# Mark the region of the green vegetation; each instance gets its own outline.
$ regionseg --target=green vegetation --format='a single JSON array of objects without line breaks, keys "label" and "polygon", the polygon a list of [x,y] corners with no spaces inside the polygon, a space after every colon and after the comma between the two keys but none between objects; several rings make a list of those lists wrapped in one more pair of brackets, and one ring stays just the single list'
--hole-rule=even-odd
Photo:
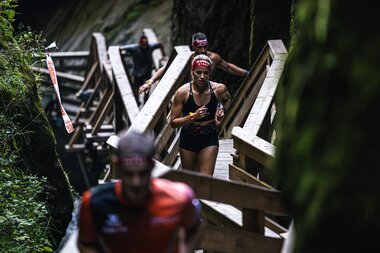
[{"label": "green vegetation", "polygon": [[[33,174],[23,156],[24,147],[33,145],[30,135],[32,131],[28,128],[34,121],[29,119],[34,113],[36,100],[31,99],[31,95],[36,89],[38,82],[37,78],[28,67],[33,64],[32,55],[41,51],[39,36],[27,31],[15,35],[12,24],[15,13],[14,8],[15,0],[1,0],[0,5],[0,246],[1,252],[52,252],[53,241],[51,231],[50,214],[45,204],[47,196],[44,192],[43,186],[47,182],[44,177]],[[43,116],[43,111],[38,108],[39,112],[33,119]]]},{"label": "green vegetation", "polygon": [[[48,227],[49,223],[48,212],[44,203],[43,184],[45,180],[24,172],[17,167],[20,160],[18,156],[14,154],[14,149],[18,145],[9,138],[11,133],[15,130],[8,120],[2,115],[0,115],[0,137],[1,141],[0,158],[0,245],[2,252],[23,252],[27,253],[32,252],[52,252],[51,245],[51,237]],[[6,144],[11,142],[11,147]]]},{"label": "green vegetation", "polygon": [[294,46],[289,55],[282,82],[283,90],[278,93],[278,117],[276,157],[277,161],[276,170],[280,188],[283,192],[295,223],[296,240],[294,253],[370,252],[379,250],[378,233],[380,227],[379,212],[380,174],[378,156],[380,149],[377,137],[379,125],[377,117],[380,92],[379,51],[380,35],[369,28],[378,21],[378,11],[370,5],[360,4],[352,5],[352,2],[298,0],[295,6],[295,25],[297,32]]}]

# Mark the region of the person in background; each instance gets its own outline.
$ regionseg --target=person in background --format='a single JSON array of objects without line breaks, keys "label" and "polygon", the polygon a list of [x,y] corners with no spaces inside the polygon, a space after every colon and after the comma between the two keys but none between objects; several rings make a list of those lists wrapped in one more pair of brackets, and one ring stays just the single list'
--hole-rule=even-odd
[{"label": "person in background", "polygon": [[78,246],[81,253],[93,253],[106,252],[110,253],[129,252],[159,253],[174,252],[193,252],[199,238],[200,216],[201,206],[192,189],[184,183],[174,182],[165,179],[151,178],[151,173],[155,162],[153,158],[155,153],[153,136],[131,131],[120,138],[116,154],[111,158],[121,180],[100,185],[83,193],[81,204],[79,220]]},{"label": "person in background", "polygon": [[218,131],[224,117],[224,112],[230,101],[230,96],[225,85],[220,83],[209,81],[209,77],[211,70],[212,60],[206,55],[201,54],[194,57],[191,68],[192,81],[181,86],[175,93],[171,112],[171,125],[174,129],[182,127],[180,134],[180,139],[179,143],[181,164],[183,169],[193,170],[210,175],[213,175],[214,170],[219,147],[218,136]]},{"label": "person in background", "polygon": [[[193,34],[192,39],[192,46],[194,51],[192,55],[191,60],[192,61],[196,55],[203,54],[208,56],[212,61],[210,73],[212,79],[212,74],[216,67],[231,74],[242,76],[246,76],[249,71],[241,68],[237,66],[222,59],[220,55],[214,52],[208,51],[208,41],[206,35],[203,33],[198,32],[198,33]],[[151,87],[153,83],[154,83],[162,77],[165,71],[165,66],[164,66],[157,70],[155,74],[142,85],[139,90],[139,93],[147,92]]]},{"label": "person in background", "polygon": [[[147,37],[145,35],[141,35],[140,39],[138,44],[134,44],[126,45],[120,47],[121,50],[125,50],[125,54],[132,57],[133,65],[133,91],[138,104],[140,104],[138,97],[139,91],[139,87],[151,78],[152,74],[153,66],[152,53],[154,49],[160,48],[163,52],[163,48],[160,43],[156,43],[150,44]],[[145,103],[148,97],[147,92],[144,97],[144,101]]]}]

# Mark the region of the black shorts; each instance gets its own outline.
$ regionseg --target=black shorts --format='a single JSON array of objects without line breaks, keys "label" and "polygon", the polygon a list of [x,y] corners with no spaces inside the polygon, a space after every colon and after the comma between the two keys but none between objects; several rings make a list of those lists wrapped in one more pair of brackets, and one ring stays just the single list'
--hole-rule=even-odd
[{"label": "black shorts", "polygon": [[197,153],[203,149],[209,146],[219,146],[218,138],[218,134],[214,123],[203,126],[197,126],[190,124],[186,125],[181,129],[179,145],[179,148],[191,151]]}]

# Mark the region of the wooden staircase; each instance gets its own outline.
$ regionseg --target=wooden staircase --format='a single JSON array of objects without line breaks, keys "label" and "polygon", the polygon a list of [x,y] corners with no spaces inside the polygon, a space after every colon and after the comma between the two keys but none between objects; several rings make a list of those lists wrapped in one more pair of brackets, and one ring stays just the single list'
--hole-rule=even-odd
[{"label": "wooden staircase", "polygon": [[[233,100],[225,118],[220,136],[220,150],[214,177],[207,176],[193,172],[181,170],[178,148],[179,131],[170,127],[169,121],[172,96],[188,75],[190,70],[189,63],[192,53],[188,46],[176,46],[170,57],[164,74],[144,106],[139,110],[131,89],[128,73],[123,64],[119,46],[111,46],[107,49],[101,34],[94,34],[88,61],[88,68],[81,88],[75,93],[79,96],[88,89],[92,92],[89,98],[81,103],[74,119],[76,130],[66,148],[67,152],[85,152],[90,149],[109,155],[114,152],[121,132],[134,130],[154,134],[156,148],[161,157],[154,170],[153,175],[185,182],[193,188],[203,205],[202,212],[204,220],[203,233],[200,248],[209,252],[281,252],[283,240],[287,230],[275,221],[275,216],[289,216],[283,204],[282,195],[265,176],[271,168],[275,153],[273,123],[276,113],[276,107],[273,100],[284,66],[287,52],[281,40],[268,41]],[[111,164],[107,164],[105,174],[99,181],[104,182],[118,177]],[[147,35],[152,31],[146,30]]]}]

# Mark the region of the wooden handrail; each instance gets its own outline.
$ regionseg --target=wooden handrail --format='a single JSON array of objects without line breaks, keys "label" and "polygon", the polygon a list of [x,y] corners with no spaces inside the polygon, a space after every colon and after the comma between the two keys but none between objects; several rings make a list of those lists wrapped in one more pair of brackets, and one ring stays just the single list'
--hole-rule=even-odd
[{"label": "wooden handrail", "polygon": [[[229,168],[236,171],[229,175],[239,175],[246,181],[254,181],[255,177],[249,179],[249,175],[244,175],[238,170],[246,171],[251,170],[260,171],[258,165],[262,165],[266,168],[271,168],[273,162],[275,151],[275,147],[272,143],[272,128],[271,124],[273,120],[273,99],[280,79],[282,74],[287,56],[287,51],[281,40],[269,40],[265,46],[261,55],[256,63],[260,65],[254,65],[250,73],[265,73],[265,77],[260,84],[260,88],[255,96],[254,103],[248,114],[244,123],[236,126],[232,126],[231,134],[234,141],[234,148],[238,151],[233,163]],[[237,177],[231,179],[237,180]],[[260,80],[261,78],[255,79]]]},{"label": "wooden handrail", "polygon": [[[151,132],[162,116],[167,109],[166,106],[169,102],[175,91],[182,82],[182,81],[188,73],[188,63],[191,56],[191,52],[188,46],[177,46],[175,49],[176,54],[173,61],[153,92],[128,130],[128,132],[132,130],[147,133]],[[117,143],[118,137],[114,135],[107,143],[112,148],[116,148],[115,144]]]},{"label": "wooden handrail", "polygon": [[127,124],[124,124],[122,118],[124,114],[129,121],[129,122],[133,122],[136,118],[139,112],[139,109],[135,98],[133,92],[129,78],[127,73],[124,67],[120,52],[120,46],[110,46],[109,49],[109,55],[112,67],[112,71],[114,76],[114,88],[116,96],[115,99],[119,99],[121,103],[120,104],[115,102],[114,108],[116,115],[115,114],[116,119],[115,132],[117,133],[124,129]]},{"label": "wooden handrail", "polygon": [[273,59],[259,93],[254,105],[251,110],[245,123],[243,128],[249,130],[249,131],[253,137],[258,134],[261,126],[267,113],[270,111],[273,99],[281,76],[284,69],[285,62],[287,57],[287,53],[286,49],[280,40],[276,40],[272,41],[268,41],[267,45],[269,46],[271,55]]},{"label": "wooden handrail", "polygon": [[241,208],[246,208],[264,211],[267,213],[279,215],[289,215],[288,211],[284,208],[282,196],[281,192],[276,190],[245,183],[228,181],[187,170],[183,170],[179,171],[175,170],[171,170],[162,176],[163,177],[171,180],[184,182],[193,188],[198,198],[229,204]]},{"label": "wooden handrail", "polygon": [[266,66],[271,61],[270,56],[269,47],[267,43],[266,45],[253,65],[248,75],[243,82],[241,86],[232,100],[229,108],[222,123],[221,127],[222,131],[221,135],[225,138],[231,138],[232,127],[242,125],[244,122],[250,109],[254,103],[264,80],[266,75]]},{"label": "wooden handrail", "polygon": [[[110,110],[103,110],[104,108],[96,107],[95,111],[91,111],[90,108],[100,100],[100,104],[108,105],[113,96],[113,93],[109,91],[110,89],[109,79],[112,78],[112,73],[109,72],[109,67],[107,67],[108,61],[108,55],[106,49],[106,44],[104,36],[100,33],[94,33],[92,36],[87,71],[85,80],[82,86],[76,95],[79,96],[86,90],[91,90],[92,93],[87,100],[82,102],[73,122],[77,125],[74,133],[66,146],[66,150],[70,150],[78,141],[84,143],[85,141],[82,137],[86,138],[86,135],[82,135],[84,124],[86,122],[91,125],[96,124],[93,128],[93,133],[99,130],[101,122],[108,115],[104,115]],[[84,115],[83,112],[87,112]]]}]

